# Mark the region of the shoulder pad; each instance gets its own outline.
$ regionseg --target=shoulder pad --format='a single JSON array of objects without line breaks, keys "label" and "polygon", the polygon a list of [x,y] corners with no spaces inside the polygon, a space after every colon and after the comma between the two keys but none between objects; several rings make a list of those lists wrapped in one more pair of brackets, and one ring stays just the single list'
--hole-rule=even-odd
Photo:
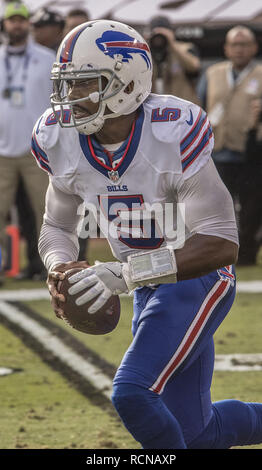
[{"label": "shoulder pad", "polygon": [[186,112],[186,117],[185,115],[182,121],[180,143],[180,150],[182,169],[185,179],[191,176],[201,169],[206,163],[210,157],[213,149],[214,140],[212,128],[207,115],[205,111],[198,106],[191,103]]},{"label": "shoulder pad", "polygon": [[164,143],[173,145],[173,152],[179,154],[184,178],[187,179],[198,171],[204,166],[210,157],[213,147],[213,133],[206,112],[197,105],[191,102],[173,96],[165,95],[156,95],[152,94],[146,102],[145,108],[151,121],[152,132],[155,138]]},{"label": "shoulder pad", "polygon": [[[49,173],[55,176],[60,176],[74,172],[81,154],[78,150],[79,144],[79,135],[75,128],[64,129],[59,124],[51,108],[49,108],[43,114],[36,123],[33,131],[31,151],[40,167]],[[70,115],[65,115],[66,120]]]},{"label": "shoulder pad", "polygon": [[145,109],[151,122],[153,135],[158,140],[166,143],[170,143],[173,141],[177,141],[177,138],[181,123],[181,119],[188,102],[171,95],[159,95],[151,94],[149,99],[145,101]]},{"label": "shoulder pad", "polygon": [[34,129],[35,134],[44,146],[46,150],[54,147],[58,140],[59,136],[60,126],[56,118],[52,109],[48,108],[42,115],[37,122]]},{"label": "shoulder pad", "polygon": [[53,147],[56,143],[58,139],[59,133],[58,124],[49,127],[45,124],[52,112],[51,108],[50,108],[44,112],[35,124],[32,135],[31,148],[31,153],[35,158],[39,167],[50,174],[53,174],[52,170],[47,153],[49,149]]}]

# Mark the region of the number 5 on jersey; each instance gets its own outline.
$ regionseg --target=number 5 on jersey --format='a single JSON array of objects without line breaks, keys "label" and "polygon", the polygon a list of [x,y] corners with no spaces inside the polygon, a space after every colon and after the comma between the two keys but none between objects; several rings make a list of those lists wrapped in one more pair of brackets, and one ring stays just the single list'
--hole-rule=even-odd
[{"label": "number 5 on jersey", "polygon": [[142,195],[131,195],[107,196],[98,196],[100,207],[103,215],[109,224],[110,235],[114,234],[119,240],[130,248],[139,249],[155,249],[160,247],[164,240],[161,232],[156,220],[152,216],[148,218],[145,209],[144,199]]}]

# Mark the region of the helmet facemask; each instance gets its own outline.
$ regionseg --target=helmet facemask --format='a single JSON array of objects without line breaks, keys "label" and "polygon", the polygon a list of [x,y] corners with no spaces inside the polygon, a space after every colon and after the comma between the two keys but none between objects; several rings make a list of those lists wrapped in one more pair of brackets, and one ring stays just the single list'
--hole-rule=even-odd
[{"label": "helmet facemask", "polygon": [[[99,131],[103,126],[105,119],[114,118],[120,116],[120,113],[110,112],[107,108],[107,114],[105,114],[108,100],[118,94],[125,86],[124,82],[110,69],[74,70],[72,64],[62,64],[55,63],[52,70],[51,78],[53,81],[53,92],[51,96],[51,104],[54,113],[61,127],[76,127],[79,132],[84,133],[88,135]],[[76,82],[83,83],[93,79],[97,80],[97,91],[75,99],[70,99],[70,92]],[[74,106],[83,104],[88,101],[98,104],[97,111],[91,115],[87,112],[87,117],[78,118],[74,110]]]}]

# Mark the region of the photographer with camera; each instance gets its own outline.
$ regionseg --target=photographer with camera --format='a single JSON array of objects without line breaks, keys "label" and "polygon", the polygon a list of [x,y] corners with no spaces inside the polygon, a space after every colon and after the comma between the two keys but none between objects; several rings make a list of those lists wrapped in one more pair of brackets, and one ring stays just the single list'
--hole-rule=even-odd
[{"label": "photographer with camera", "polygon": [[[255,112],[252,108],[254,100],[262,96],[262,66],[255,60],[258,50],[257,40],[252,30],[242,25],[238,25],[230,29],[226,34],[224,48],[225,60],[211,66],[206,69],[199,82],[198,91],[202,107],[208,112],[215,139],[213,158],[220,175],[232,195],[238,215],[240,238],[240,247],[238,264],[245,265],[253,265],[256,261],[251,246],[254,242],[251,218],[251,212],[258,209],[258,192],[262,190],[252,183],[257,177],[257,166],[250,162],[253,151],[249,144],[247,152],[246,148],[249,130],[254,127],[255,117]],[[252,202],[255,207],[251,208]]]},{"label": "photographer with camera", "polygon": [[158,16],[152,19],[150,23],[150,35],[149,42],[154,62],[153,87],[153,92],[163,94],[161,93],[169,94],[197,103],[199,102],[195,88],[195,82],[200,72],[201,66],[200,60],[198,56],[196,47],[191,43],[177,41],[172,27],[167,17]]}]

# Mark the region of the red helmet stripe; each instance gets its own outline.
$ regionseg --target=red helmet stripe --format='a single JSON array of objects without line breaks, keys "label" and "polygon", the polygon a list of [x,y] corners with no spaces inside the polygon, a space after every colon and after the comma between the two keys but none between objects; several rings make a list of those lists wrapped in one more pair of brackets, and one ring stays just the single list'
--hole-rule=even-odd
[{"label": "red helmet stripe", "polygon": [[65,40],[61,49],[60,59],[60,63],[64,63],[71,62],[74,48],[76,42],[81,33],[87,28],[87,27],[86,23],[85,26],[81,25],[68,36]]}]

